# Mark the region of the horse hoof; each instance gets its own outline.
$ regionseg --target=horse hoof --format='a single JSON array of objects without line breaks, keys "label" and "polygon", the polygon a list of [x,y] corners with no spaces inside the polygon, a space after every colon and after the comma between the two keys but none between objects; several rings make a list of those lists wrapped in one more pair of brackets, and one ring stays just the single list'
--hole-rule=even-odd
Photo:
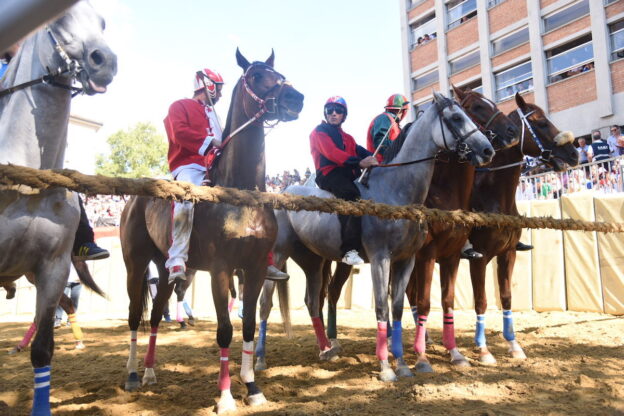
[{"label": "horse hoof", "polygon": [[402,378],[404,378],[413,377],[414,375],[411,371],[408,366],[401,366],[396,368],[396,373],[397,377]]},{"label": "horse hoof", "polygon": [[415,371],[418,373],[433,373],[434,371],[429,362],[425,361],[420,361],[416,363],[415,367]]},{"label": "horse hoof", "polygon": [[229,411],[236,411],[237,409],[235,401],[231,395],[227,396],[225,396],[221,398],[217,404],[217,414],[222,414]]},{"label": "horse hoof", "polygon": [[330,350],[323,351],[319,353],[319,359],[322,361],[333,361],[337,359],[338,357],[338,350],[333,348],[328,349]]},{"label": "horse hoof", "polygon": [[257,393],[246,398],[246,403],[251,406],[258,406],[267,403],[267,399],[265,397],[263,393]]},{"label": "horse hoof", "polygon": [[82,350],[86,348],[82,341],[77,341],[75,345],[75,349],[78,350]]},{"label": "horse hoof", "polygon": [[385,368],[387,369],[382,370],[379,375],[379,380],[383,381],[384,382],[392,382],[397,381],[397,377],[394,371],[390,368]]},{"label": "horse hoof", "polygon": [[510,354],[511,358],[516,359],[523,360],[527,359],[527,357],[523,350],[521,349],[519,350],[514,350],[510,351]]},{"label": "horse hoof", "polygon": [[497,362],[493,355],[489,352],[481,355],[480,354],[479,360],[481,364],[486,365],[495,365]]},{"label": "horse hoof", "polygon": [[135,372],[129,374],[128,378],[125,384],[125,390],[130,392],[138,390],[140,386],[140,382],[138,376],[139,375]]},{"label": "horse hoof", "polygon": [[258,357],[254,368],[255,371],[263,371],[267,369],[268,368],[264,357]]},{"label": "horse hoof", "polygon": [[153,368],[145,368],[145,371],[142,383],[143,386],[148,385],[153,385],[157,383],[155,373]]}]

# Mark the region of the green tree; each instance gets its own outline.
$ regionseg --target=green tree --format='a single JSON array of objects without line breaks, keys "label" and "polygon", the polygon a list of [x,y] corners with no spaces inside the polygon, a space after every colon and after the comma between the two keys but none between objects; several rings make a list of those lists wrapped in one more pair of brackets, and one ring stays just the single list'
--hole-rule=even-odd
[{"label": "green tree", "polygon": [[162,176],[168,173],[167,158],[168,145],[164,137],[157,133],[155,126],[147,122],[143,122],[125,130],[119,130],[108,138],[107,142],[110,147],[110,155],[99,154],[96,161],[96,173],[104,175],[134,178],[143,177],[155,177]]}]

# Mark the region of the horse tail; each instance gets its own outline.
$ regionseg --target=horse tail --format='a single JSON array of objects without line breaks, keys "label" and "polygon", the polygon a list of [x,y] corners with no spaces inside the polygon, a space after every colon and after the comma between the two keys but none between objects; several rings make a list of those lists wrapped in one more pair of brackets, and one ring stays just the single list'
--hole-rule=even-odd
[{"label": "horse tail", "polygon": [[[278,281],[277,284],[278,296],[280,308],[284,331],[289,339],[293,337],[292,327],[291,323],[290,310],[289,289],[288,280],[284,281]],[[286,271],[286,265],[284,265],[284,271]]]},{"label": "horse tail", "polygon": [[88,288],[102,297],[106,298],[106,295],[100,287],[96,283],[93,278],[85,261],[77,260],[72,257],[72,262],[77,273],[79,280]]}]

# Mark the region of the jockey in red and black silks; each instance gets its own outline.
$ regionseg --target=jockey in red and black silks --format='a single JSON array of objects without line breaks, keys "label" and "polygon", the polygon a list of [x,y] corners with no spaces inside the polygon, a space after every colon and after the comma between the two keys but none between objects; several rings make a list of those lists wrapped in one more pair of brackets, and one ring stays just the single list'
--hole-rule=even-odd
[{"label": "jockey in red and black silks", "polygon": [[[339,198],[351,201],[360,199],[360,192],[354,181],[357,177],[361,169],[377,165],[377,161],[370,152],[356,143],[352,136],[344,132],[341,127],[347,115],[347,108],[346,101],[341,97],[336,96],[328,99],[324,107],[325,120],[313,130],[310,136],[310,147],[316,170],[316,182],[321,189],[327,190]],[[363,263],[358,252],[361,248],[361,217],[338,215],[341,227],[341,252],[343,263],[354,265]]]},{"label": "jockey in red and black silks", "polygon": [[376,155],[377,160],[381,163],[386,149],[392,141],[399,137],[401,130],[400,123],[407,113],[409,102],[406,97],[400,94],[394,94],[388,98],[385,108],[387,110],[380,114],[372,120],[367,131],[367,148],[370,152],[374,152],[379,146],[379,150]]}]

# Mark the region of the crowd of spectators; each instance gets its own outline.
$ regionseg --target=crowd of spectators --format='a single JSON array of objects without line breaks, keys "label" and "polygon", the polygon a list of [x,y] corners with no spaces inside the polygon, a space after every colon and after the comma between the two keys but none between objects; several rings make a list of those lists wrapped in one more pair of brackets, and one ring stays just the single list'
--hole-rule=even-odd
[{"label": "crowd of spectators", "polygon": [[311,172],[309,168],[306,168],[304,175],[301,175],[297,169],[294,169],[292,173],[288,170],[285,170],[281,175],[277,174],[273,176],[266,175],[266,186],[267,192],[275,193],[279,193],[283,191],[287,186],[295,184],[303,185],[308,179],[311,175]]}]

